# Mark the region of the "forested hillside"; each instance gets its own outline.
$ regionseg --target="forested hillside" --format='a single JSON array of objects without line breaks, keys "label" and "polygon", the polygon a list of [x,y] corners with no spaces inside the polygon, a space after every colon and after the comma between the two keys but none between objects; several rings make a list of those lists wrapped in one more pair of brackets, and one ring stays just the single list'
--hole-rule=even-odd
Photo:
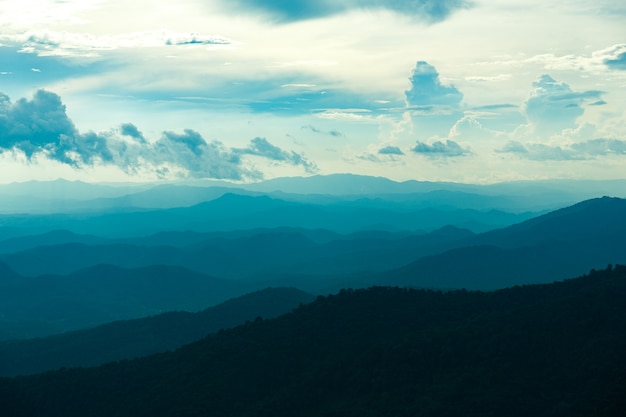
[{"label": "forested hillside", "polygon": [[260,320],[214,335],[170,353],[88,369],[68,369],[36,376],[0,380],[0,407],[11,416],[226,416],[603,416],[618,416],[626,409],[626,307],[626,267],[618,266],[555,284],[516,287],[493,292],[435,291],[382,287],[345,291],[319,299],[275,320]]}]

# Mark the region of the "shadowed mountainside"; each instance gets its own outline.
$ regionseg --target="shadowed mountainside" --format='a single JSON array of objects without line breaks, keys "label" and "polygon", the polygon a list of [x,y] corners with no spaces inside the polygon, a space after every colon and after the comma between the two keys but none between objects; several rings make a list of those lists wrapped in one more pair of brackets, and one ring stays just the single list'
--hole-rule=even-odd
[{"label": "shadowed mountainside", "polygon": [[424,257],[406,266],[378,277],[376,283],[431,288],[497,289],[513,285],[548,282],[580,274],[592,268],[603,268],[610,263],[626,263],[626,200],[606,197],[582,202],[573,206],[552,212],[503,229],[496,230],[472,237],[465,246],[431,256]]},{"label": "shadowed mountainside", "polygon": [[69,369],[16,379],[0,379],[0,408],[14,417],[38,415],[71,417],[76,416],[197,416],[210,414],[234,416],[485,416],[620,416],[626,407],[626,359],[623,354],[626,346],[626,267],[619,266],[560,283],[512,288],[490,293],[461,291],[439,292],[382,287],[353,291],[342,291],[337,295],[321,298],[275,320],[261,320],[213,335],[170,353],[88,369]]},{"label": "shadowed mountainside", "polygon": [[0,269],[0,334],[4,340],[36,337],[89,327],[108,322],[152,315],[164,312],[180,310],[197,311],[260,288],[252,284],[214,278],[179,267],[155,266],[133,269],[125,269],[108,265],[99,265],[64,276],[46,275],[34,277],[25,277],[15,273],[5,266]]},{"label": "shadowed mountainside", "polygon": [[261,317],[265,319],[272,318],[290,311],[301,304],[313,301],[314,296],[293,288],[269,288],[238,297],[196,313],[184,312],[171,312],[139,319],[115,322],[93,328],[43,338],[23,340],[0,341],[0,376],[35,373],[63,367],[92,366],[108,362],[138,357],[174,349],[222,329],[230,328]]}]

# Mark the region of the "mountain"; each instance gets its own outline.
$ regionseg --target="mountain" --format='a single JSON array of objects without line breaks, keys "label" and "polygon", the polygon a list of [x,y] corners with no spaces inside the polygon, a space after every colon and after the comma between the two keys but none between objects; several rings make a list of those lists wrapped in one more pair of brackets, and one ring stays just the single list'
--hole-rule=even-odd
[{"label": "mountain", "polygon": [[[22,275],[34,276],[46,274],[68,274],[77,270],[100,264],[110,264],[128,268],[144,267],[156,264],[179,266],[223,278],[235,278],[266,277],[281,273],[303,273],[312,275],[349,273],[372,270],[382,271],[403,265],[420,256],[436,253],[456,246],[456,242],[461,241],[472,235],[470,231],[449,226],[446,232],[438,230],[428,234],[396,233],[381,231],[358,232],[344,235],[321,229],[296,229],[290,228],[260,229],[215,233],[177,232],[162,233],[143,238],[137,238],[114,241],[103,239],[104,244],[69,243],[37,247],[17,252],[0,255],[0,259]],[[24,245],[37,243],[38,236],[26,238],[9,239],[7,247],[17,241]],[[50,241],[50,235],[42,235],[41,242]],[[86,237],[76,236],[76,240],[84,242]],[[60,233],[68,238],[74,235],[68,233]],[[0,248],[5,247],[0,241]]]},{"label": "mountain", "polygon": [[319,195],[385,197],[393,195],[427,194],[441,192],[467,194],[486,197],[512,198],[526,210],[538,210],[553,209],[573,204],[577,201],[599,197],[603,195],[614,195],[626,198],[626,180],[548,180],[518,181],[489,184],[476,184],[418,181],[413,180],[403,181],[396,181],[386,178],[347,174],[332,174],[303,177],[288,177],[272,179],[256,183],[239,185],[242,189],[268,193],[315,194]]},{"label": "mountain", "polygon": [[40,375],[0,380],[0,406],[5,414],[17,417],[38,415],[71,417],[76,416],[197,416],[204,415],[251,416],[494,416],[618,416],[626,409],[626,357],[626,267],[618,266],[575,279],[553,284],[518,287],[489,293],[461,291],[441,292],[380,287],[354,291],[346,290],[303,306],[293,312],[271,320],[260,320],[218,333],[168,353],[86,369],[65,369]]},{"label": "mountain", "polygon": [[470,187],[463,184],[449,183],[439,183],[412,181],[398,182],[382,177],[376,177],[348,174],[333,174],[329,175],[318,175],[306,177],[287,177],[271,179],[259,183],[244,185],[245,189],[264,192],[272,192],[279,191],[287,193],[305,194],[347,195],[372,195],[406,193],[425,192],[441,189],[465,189]]},{"label": "mountain", "polygon": [[602,197],[583,201],[573,205],[541,215],[506,228],[487,232],[476,240],[481,243],[494,244],[503,247],[516,247],[532,245],[537,243],[552,242],[566,243],[572,240],[580,241],[585,240],[607,240],[619,242],[626,233],[626,199],[607,197]]},{"label": "mountain", "polygon": [[174,349],[202,338],[208,334],[236,326],[260,317],[267,319],[289,312],[303,303],[312,302],[314,296],[293,288],[269,288],[247,294],[195,313],[185,312],[170,312],[145,318],[114,322],[94,328],[82,330],[37,339],[0,341],[0,376],[34,373],[70,366],[92,366],[108,362],[138,357]]},{"label": "mountain", "polygon": [[102,244],[109,241],[106,239],[91,235],[80,235],[67,230],[54,230],[41,234],[15,237],[0,241],[0,253],[14,253],[39,247],[46,246],[61,245],[71,243],[79,243],[89,245]]},{"label": "mountain", "polygon": [[96,184],[58,179],[53,181],[31,181],[20,183],[0,184],[0,213],[46,213],[75,212],[85,206],[89,207],[88,201],[104,198],[116,198],[141,191],[153,186],[146,184]]},{"label": "mountain", "polygon": [[533,217],[531,212],[513,213],[496,210],[461,209],[452,207],[429,207],[418,201],[415,206],[409,202],[387,202],[374,199],[362,199],[349,203],[340,201],[326,204],[283,200],[266,196],[252,196],[227,193],[218,198],[192,206],[178,208],[95,213],[90,212],[41,215],[6,215],[1,217],[3,233],[27,235],[41,234],[54,230],[68,230],[74,233],[92,235],[109,238],[124,238],[145,236],[161,232],[182,231],[208,232],[283,227],[314,229],[326,229],[341,233],[351,233],[364,230],[408,231],[424,230],[431,231],[447,225],[451,225],[476,231],[483,231],[512,224]]},{"label": "mountain", "polygon": [[572,204],[581,200],[607,195],[625,196],[626,182],[618,180],[610,181],[523,181],[483,185],[456,183],[415,181],[400,182],[380,177],[372,177],[348,174],[303,177],[279,178],[248,184],[238,184],[221,181],[193,181],[154,183],[131,183],[99,184],[59,179],[54,181],[33,181],[22,183],[0,184],[0,213],[65,213],[122,211],[146,209],[184,207],[215,199],[226,193],[253,195],[266,195],[285,200],[322,204],[353,200],[361,198],[421,202],[437,208],[446,203],[458,208],[483,210],[488,208],[514,212],[550,210]]},{"label": "mountain", "polygon": [[611,263],[626,263],[626,200],[606,197],[586,201],[501,229],[473,236],[463,246],[438,254],[421,258],[408,265],[377,278],[376,283],[388,285],[404,285],[428,288],[496,289],[514,285],[547,282],[579,274],[592,268],[600,269]]},{"label": "mountain", "polygon": [[126,269],[108,265],[98,265],[64,276],[47,275],[32,277],[19,276],[6,267],[1,268],[0,281],[0,340],[32,338],[90,327],[112,321],[142,317],[175,310],[197,311],[251,291],[260,289],[259,285],[219,279],[178,267],[156,265],[143,268]]}]

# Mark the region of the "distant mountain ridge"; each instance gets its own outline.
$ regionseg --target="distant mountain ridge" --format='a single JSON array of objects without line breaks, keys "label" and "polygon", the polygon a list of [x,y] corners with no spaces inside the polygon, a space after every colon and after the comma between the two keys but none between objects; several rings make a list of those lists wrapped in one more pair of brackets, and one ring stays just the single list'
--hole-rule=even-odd
[{"label": "distant mountain ridge", "polygon": [[29,338],[42,336],[89,327],[113,321],[147,316],[175,310],[196,311],[261,288],[255,284],[215,278],[180,267],[157,265],[141,268],[127,269],[109,265],[98,265],[63,276],[46,275],[34,277],[20,276],[5,266],[0,268],[0,340]]},{"label": "distant mountain ridge", "polygon": [[491,231],[469,238],[465,244],[452,250],[420,259],[404,267],[386,274],[375,282],[383,284],[405,285],[430,288],[496,289],[514,285],[548,282],[581,273],[592,268],[602,268],[611,263],[626,263],[626,200],[606,197],[586,201],[501,229]]},{"label": "distant mountain ridge", "polygon": [[193,230],[203,232],[285,227],[315,229],[319,228],[344,233],[373,229],[395,231],[435,230],[448,224],[477,231],[484,231],[530,218],[535,214],[528,212],[515,213],[498,210],[480,210],[449,207],[432,207],[404,202],[387,202],[383,204],[377,199],[362,199],[355,203],[334,202],[327,204],[283,200],[265,195],[253,196],[228,193],[215,199],[188,207],[95,213],[90,212],[38,215],[2,215],[3,230],[22,229],[22,235],[40,234],[59,229],[69,230],[77,234],[88,234],[111,238],[122,238],[143,236],[160,232]]},{"label": "distant mountain ridge", "polygon": [[323,203],[354,200],[363,197],[373,199],[380,198],[388,201],[409,200],[429,201],[439,206],[448,203],[457,208],[478,209],[490,208],[516,212],[550,210],[572,204],[577,201],[607,195],[626,197],[626,181],[586,181],[578,180],[509,182],[492,184],[472,184],[419,181],[396,181],[382,177],[372,177],[348,174],[333,174],[322,176],[276,178],[256,183],[244,184],[221,181],[199,181],[103,184],[61,180],[44,182],[34,181],[22,183],[0,184],[0,213],[87,213],[182,207],[190,206],[215,199],[226,193],[250,195],[267,195],[286,200],[313,203]]}]

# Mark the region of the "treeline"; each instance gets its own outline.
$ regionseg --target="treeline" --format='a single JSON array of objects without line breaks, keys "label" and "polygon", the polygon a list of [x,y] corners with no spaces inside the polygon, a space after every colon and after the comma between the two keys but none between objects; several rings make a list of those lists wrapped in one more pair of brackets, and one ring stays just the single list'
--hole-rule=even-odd
[{"label": "treeline", "polygon": [[234,329],[223,331],[173,352],[86,369],[69,369],[28,377],[0,380],[0,410],[11,416],[255,416],[495,416],[617,416],[626,411],[626,266],[617,266],[559,283],[518,287],[492,292],[434,291],[376,287],[365,290],[345,290],[303,306],[293,312],[271,320],[260,319]]}]

